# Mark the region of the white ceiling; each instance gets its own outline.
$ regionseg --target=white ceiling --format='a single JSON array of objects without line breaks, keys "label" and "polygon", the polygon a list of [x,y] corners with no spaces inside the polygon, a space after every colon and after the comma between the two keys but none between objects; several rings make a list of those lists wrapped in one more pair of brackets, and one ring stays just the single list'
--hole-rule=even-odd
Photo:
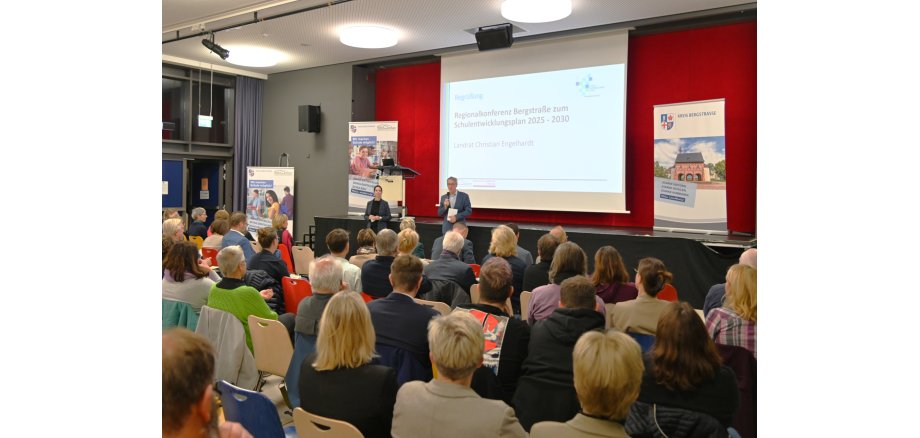
[{"label": "white ceiling", "polygon": [[[476,39],[465,30],[507,22],[500,14],[501,0],[337,0],[332,1],[308,0],[163,0],[162,55],[267,74],[348,62],[362,61],[474,45]],[[746,0],[573,0],[573,13],[561,21],[540,24],[512,23],[524,31],[515,33],[515,38],[685,14],[702,15],[717,11],[732,11],[754,2]],[[201,43],[202,36],[167,42],[200,32],[202,23],[207,31],[228,28],[215,33],[215,41],[222,46],[256,46],[270,48],[284,53],[286,58],[273,67],[263,68],[234,66],[208,51]],[[345,46],[339,42],[337,29],[351,24],[378,24],[396,29],[400,35],[397,46],[383,49],[361,49]],[[311,7],[317,9],[274,19],[269,17]],[[254,11],[261,21],[245,24],[255,20]]]}]

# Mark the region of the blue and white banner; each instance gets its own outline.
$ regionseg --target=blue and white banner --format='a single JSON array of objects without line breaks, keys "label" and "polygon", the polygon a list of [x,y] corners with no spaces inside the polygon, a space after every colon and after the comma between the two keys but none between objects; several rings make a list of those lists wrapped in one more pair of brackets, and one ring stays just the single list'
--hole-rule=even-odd
[{"label": "blue and white banner", "polygon": [[[348,127],[349,131],[348,136],[349,140],[348,151],[349,162],[348,201],[348,214],[364,214],[367,202],[373,198],[374,185],[377,185],[378,167],[382,165],[382,161],[389,158],[396,160],[397,156],[397,144],[398,122],[392,121],[382,122],[350,122]],[[383,193],[383,199],[387,200],[387,194]],[[393,211],[395,206],[390,206]]]},{"label": "blue and white banner", "polygon": [[726,233],[727,228],[725,150],[724,99],[654,106],[655,135],[654,140],[654,209],[655,228],[688,231]]},{"label": "blue and white banner", "polygon": [[276,215],[285,214],[288,219],[288,229],[293,235],[294,225],[294,167],[247,167],[247,194],[246,212],[248,219],[248,230],[255,236],[258,229],[265,227],[272,227],[272,221]]}]

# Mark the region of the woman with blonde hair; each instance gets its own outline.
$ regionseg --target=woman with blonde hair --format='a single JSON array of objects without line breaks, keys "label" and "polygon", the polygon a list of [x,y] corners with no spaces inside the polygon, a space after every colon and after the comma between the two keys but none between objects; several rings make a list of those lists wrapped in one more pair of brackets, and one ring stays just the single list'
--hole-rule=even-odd
[{"label": "woman with blonde hair", "polygon": [[398,255],[414,255],[420,258],[425,266],[428,264],[425,260],[418,256],[415,252],[422,247],[419,241],[419,237],[416,231],[410,228],[406,228],[398,233]]},{"label": "woman with blonde hair", "polygon": [[512,229],[504,225],[500,225],[492,230],[492,236],[488,254],[481,260],[483,265],[492,257],[500,257],[504,259],[511,265],[513,277],[512,283],[514,288],[514,292],[511,298],[514,312],[517,316],[521,312],[520,305],[520,296],[523,291],[523,279],[527,266],[526,262],[517,257],[517,239]]},{"label": "woman with blonde hair", "polygon": [[278,237],[278,241],[283,245],[287,247],[289,256],[293,254],[293,241],[291,233],[287,230],[288,226],[288,216],[282,213],[278,213],[272,219],[272,227],[275,231]]},{"label": "woman with blonde hair", "polygon": [[748,265],[736,264],[730,267],[726,276],[725,291],[725,302],[723,307],[714,309],[707,315],[706,326],[709,333],[716,343],[727,345],[739,346],[751,351],[756,359],[757,282],[757,269]]},{"label": "woman with blonde hair", "polygon": [[629,275],[620,253],[612,246],[607,245],[598,249],[595,255],[595,270],[591,278],[598,296],[606,303],[616,303],[635,299],[638,295],[638,290],[634,283],[629,282]]},{"label": "woman with blonde hair", "polygon": [[[400,231],[410,229],[417,232],[416,224],[414,218],[408,217],[404,217],[400,222]],[[425,259],[424,247],[416,233],[416,246],[412,249],[411,254],[421,259]]]},{"label": "woman with blonde hair", "polygon": [[351,291],[343,291],[335,294],[328,302],[320,320],[315,352],[306,358],[301,367],[299,386],[301,408],[314,414],[348,422],[356,427],[366,437],[389,437],[397,389],[395,369],[370,363],[375,355],[374,349],[376,338],[369,311],[358,293]]},{"label": "woman with blonde hair", "polygon": [[181,218],[171,218],[164,221],[162,227],[164,237],[171,239],[175,242],[177,242],[185,240],[184,231],[184,224]]}]

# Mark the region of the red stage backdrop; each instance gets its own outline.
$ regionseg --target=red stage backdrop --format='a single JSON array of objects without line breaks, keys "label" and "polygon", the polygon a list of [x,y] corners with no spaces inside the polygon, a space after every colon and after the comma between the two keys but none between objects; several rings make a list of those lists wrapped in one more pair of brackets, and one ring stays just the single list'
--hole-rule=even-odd
[{"label": "red stage backdrop", "polygon": [[[478,209],[474,198],[472,219],[506,221],[638,227],[653,227],[653,106],[659,104],[726,98],[726,151],[728,227],[731,231],[754,232],[756,228],[757,115],[756,40],[756,21],[737,24],[635,37],[630,36],[627,83],[626,167],[627,207],[631,214],[618,214]],[[438,195],[440,64],[435,63],[383,69],[376,73],[376,120],[399,120],[399,162],[420,172],[421,176],[407,182],[406,199],[410,216],[436,217]]]}]

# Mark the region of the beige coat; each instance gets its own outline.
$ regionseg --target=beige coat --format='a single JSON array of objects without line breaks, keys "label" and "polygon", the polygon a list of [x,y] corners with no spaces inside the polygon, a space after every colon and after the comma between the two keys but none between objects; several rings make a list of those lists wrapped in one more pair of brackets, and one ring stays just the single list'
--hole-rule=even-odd
[{"label": "beige coat", "polygon": [[640,294],[635,300],[631,300],[618,303],[613,307],[613,313],[608,317],[612,318],[612,326],[622,331],[634,333],[655,335],[659,316],[669,303],[647,295]]},{"label": "beige coat", "polygon": [[589,417],[578,413],[574,418],[565,423],[547,421],[536,423],[531,430],[530,438],[588,438],[595,437],[628,438],[623,425],[615,422]]}]

